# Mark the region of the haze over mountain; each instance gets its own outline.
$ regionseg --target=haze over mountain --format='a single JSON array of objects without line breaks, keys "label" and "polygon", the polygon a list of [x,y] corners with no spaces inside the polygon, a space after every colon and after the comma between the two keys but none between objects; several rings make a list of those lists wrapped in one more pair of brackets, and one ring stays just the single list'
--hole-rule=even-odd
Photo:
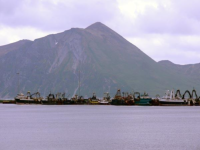
[{"label": "haze over mountain", "polygon": [[16,73],[20,72],[20,91],[24,93],[28,91],[34,92],[38,91],[45,96],[51,91],[52,93],[65,92],[71,96],[78,93],[79,70],[80,71],[81,91],[81,95],[89,97],[95,92],[101,98],[104,92],[110,92],[112,96],[115,94],[117,89],[128,92],[137,91],[142,92],[146,91],[152,96],[159,94],[164,94],[165,90],[175,88],[183,91],[187,89],[192,90],[193,86],[198,90],[200,89],[198,77],[200,64],[179,66],[168,62],[156,62],[135,46],[111,29],[99,22],[97,22],[84,29],[78,28],[72,28],[61,33],[49,35],[45,37],[34,40],[35,41],[24,40],[14,43],[2,46],[0,46],[0,98],[9,98],[14,96],[18,93],[17,84],[18,79]]}]

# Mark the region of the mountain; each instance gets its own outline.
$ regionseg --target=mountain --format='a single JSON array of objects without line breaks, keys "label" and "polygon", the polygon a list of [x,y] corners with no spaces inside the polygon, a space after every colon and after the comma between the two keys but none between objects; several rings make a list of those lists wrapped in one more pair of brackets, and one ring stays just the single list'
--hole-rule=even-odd
[{"label": "mountain", "polygon": [[22,47],[28,43],[32,41],[26,40],[20,40],[20,41],[10,44],[4,46],[0,46],[0,56],[3,55],[5,55],[10,52],[14,50],[16,50]]},{"label": "mountain", "polygon": [[[195,64],[181,65],[175,64],[167,60],[165,60],[157,62],[164,67],[168,70],[169,70],[175,73],[181,74],[181,75],[194,80],[199,81],[200,71],[200,63]],[[194,86],[196,85],[195,83]]]},{"label": "mountain", "polygon": [[95,91],[98,97],[102,97],[104,92],[110,92],[112,96],[116,93],[116,90],[120,88],[122,91],[133,92],[131,91],[147,92],[154,96],[157,94],[164,94],[164,90],[173,88],[183,90],[190,89],[195,86],[200,90],[199,82],[190,77],[176,72],[176,68],[174,69],[169,68],[161,62],[156,62],[134,45],[129,42],[117,33],[100,22],[97,22],[84,29],[78,28],[73,28],[57,34],[53,34],[37,39],[33,41],[25,40],[3,46],[0,46],[0,97],[6,98],[15,96],[18,92],[18,77],[16,73],[19,72],[20,87],[20,91],[24,93],[28,91],[34,92],[39,91],[44,97],[51,91],[52,93],[65,92],[71,96],[78,93],[79,76],[81,83],[81,87],[80,91],[83,96],[90,97]]}]

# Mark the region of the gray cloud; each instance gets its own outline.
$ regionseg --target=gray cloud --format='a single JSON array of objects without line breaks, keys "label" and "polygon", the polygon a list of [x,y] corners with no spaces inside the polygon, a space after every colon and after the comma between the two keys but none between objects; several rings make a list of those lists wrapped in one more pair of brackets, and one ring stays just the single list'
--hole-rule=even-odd
[{"label": "gray cloud", "polygon": [[196,0],[187,1],[183,0],[178,0],[176,1],[170,1],[172,2],[170,6],[166,7],[163,6],[163,4],[159,3],[157,9],[150,7],[146,9],[144,14],[140,14],[137,18],[136,24],[138,28],[142,31],[146,33],[150,33],[169,34],[177,34],[181,35],[194,34],[200,34],[200,28],[199,30],[200,22],[200,1]]},{"label": "gray cloud", "polygon": [[16,27],[32,27],[37,28],[41,30],[50,30],[48,31],[57,30],[61,31],[73,27],[85,27],[95,22],[100,21],[109,24],[122,34],[126,36],[132,36],[136,34],[156,33],[163,34],[195,34],[200,33],[200,0],[192,0],[190,1],[182,0],[170,1],[172,2],[170,6],[166,7],[159,1],[157,1],[158,6],[157,9],[150,7],[146,7],[145,12],[137,14],[137,18],[133,21],[120,13],[116,0],[109,0],[105,1],[99,0],[75,1],[69,0],[67,2],[63,1],[57,1],[57,3],[50,0],[42,0],[38,1],[30,0],[7,0],[9,1],[0,0],[0,18],[1,20],[0,25],[3,25],[15,28]]},{"label": "gray cloud", "polygon": [[11,27],[27,27],[25,26],[37,28],[43,30],[65,30],[72,27],[77,26],[84,26],[84,27],[97,21],[105,22],[112,19],[115,14],[116,14],[118,10],[116,1],[110,0],[106,1],[96,0],[90,0],[85,2],[81,1],[68,1],[66,2],[62,1],[58,1],[56,4],[52,1],[43,0],[39,1],[23,0],[16,1],[14,0],[10,0],[7,2],[0,0],[0,6],[4,9],[0,9],[1,22],[0,24]]},{"label": "gray cloud", "polygon": [[20,7],[21,7],[22,3],[23,5],[24,0],[21,0],[17,2],[13,0],[5,0],[7,1],[3,0],[0,0],[0,15],[1,19],[4,17],[13,15],[17,8]]},{"label": "gray cloud", "polygon": [[198,0],[175,0],[177,1],[173,1],[174,6],[177,10],[178,8],[179,13],[180,11],[182,15],[185,16],[186,16],[192,19],[199,20],[200,20],[200,1]]}]

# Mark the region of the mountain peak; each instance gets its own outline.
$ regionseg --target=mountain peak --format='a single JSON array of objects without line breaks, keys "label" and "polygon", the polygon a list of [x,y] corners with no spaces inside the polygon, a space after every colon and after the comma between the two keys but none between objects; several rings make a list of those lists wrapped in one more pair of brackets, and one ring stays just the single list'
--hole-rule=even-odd
[{"label": "mountain peak", "polygon": [[100,22],[97,22],[91,25],[84,29],[87,31],[93,34],[94,35],[104,38],[106,37],[104,36],[108,37],[112,37],[110,36],[117,38],[119,40],[124,40],[124,38],[120,35],[107,26]]},{"label": "mountain peak", "polygon": [[87,31],[97,31],[100,32],[98,31],[102,32],[106,32],[106,33],[110,32],[114,32],[114,31],[102,23],[101,22],[97,22],[91,25],[86,28]]},{"label": "mountain peak", "polygon": [[168,60],[162,60],[157,63],[166,64],[174,64],[174,63]]},{"label": "mountain peak", "polygon": [[97,23],[94,23],[87,27],[86,29],[96,29],[105,27],[108,28],[107,26],[100,22],[95,22]]}]

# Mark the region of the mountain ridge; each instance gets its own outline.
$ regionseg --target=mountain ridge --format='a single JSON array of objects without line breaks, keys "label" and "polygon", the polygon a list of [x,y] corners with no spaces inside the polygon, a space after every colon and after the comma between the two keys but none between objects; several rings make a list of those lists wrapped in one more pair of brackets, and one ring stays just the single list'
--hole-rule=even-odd
[{"label": "mountain ridge", "polygon": [[17,82],[18,78],[15,72],[20,72],[20,91],[24,93],[27,91],[40,91],[43,96],[45,96],[51,91],[52,93],[63,92],[71,95],[78,94],[79,76],[79,72],[80,70],[81,93],[83,96],[90,97],[94,91],[100,96],[105,92],[110,92],[112,97],[118,88],[128,92],[137,91],[142,92],[146,91],[151,95],[162,94],[166,88],[177,88],[185,90],[194,86],[192,85],[200,83],[189,78],[186,74],[181,75],[176,71],[174,69],[156,62],[137,47],[129,42],[116,32],[101,23],[97,22],[84,29],[80,28],[72,28],[56,34],[51,34],[41,38],[36,39],[22,47],[7,53],[8,54],[0,56],[0,67],[2,71],[0,73],[0,97],[4,98],[9,97],[14,97],[17,93]]}]

